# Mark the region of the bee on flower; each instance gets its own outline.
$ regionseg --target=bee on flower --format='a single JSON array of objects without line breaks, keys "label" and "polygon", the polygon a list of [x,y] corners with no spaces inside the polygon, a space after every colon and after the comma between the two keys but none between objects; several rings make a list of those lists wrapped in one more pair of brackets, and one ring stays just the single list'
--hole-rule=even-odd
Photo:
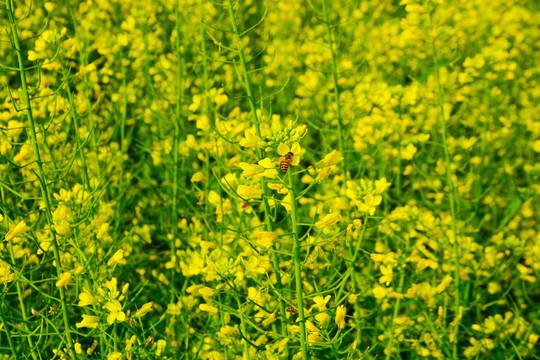
[{"label": "bee on flower", "polygon": [[301,147],[296,141],[291,147],[283,143],[279,145],[277,151],[280,156],[279,161],[279,165],[282,172],[286,173],[290,166],[296,166],[300,163],[300,158],[299,154],[301,151]]},{"label": "bee on flower", "polygon": [[292,152],[288,152],[280,158],[280,168],[283,173],[286,173],[288,169],[292,164],[292,161],[294,157],[294,155]]},{"label": "bee on flower", "polygon": [[295,308],[291,306],[292,307],[289,307],[285,310],[288,312],[292,314],[293,315],[298,315],[298,310]]}]

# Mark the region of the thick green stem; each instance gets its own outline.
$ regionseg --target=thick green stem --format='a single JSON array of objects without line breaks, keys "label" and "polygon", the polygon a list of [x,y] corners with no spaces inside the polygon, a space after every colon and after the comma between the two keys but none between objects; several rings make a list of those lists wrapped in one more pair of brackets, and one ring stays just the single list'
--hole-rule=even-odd
[{"label": "thick green stem", "polygon": [[[240,61],[244,78],[244,86],[246,90],[247,96],[249,102],[257,137],[261,137],[260,125],[255,102],[248,70],[241,44],[240,38],[231,0],[229,0],[229,5],[228,9],[232,27],[236,38]],[[266,184],[266,180],[263,176],[260,181],[263,192],[263,201],[265,213],[265,223],[267,231],[271,231],[273,230],[270,216],[271,212],[268,199],[270,197],[269,190]],[[283,288],[279,265],[279,261],[275,246],[274,244],[271,253],[271,258],[276,278],[276,285],[277,291],[283,293]],[[286,317],[286,304],[284,301],[280,301],[280,312],[284,320]],[[287,337],[287,329],[286,322],[282,320],[281,323],[281,334],[285,337]],[[263,151],[257,146],[257,155],[259,160],[263,159]],[[285,350],[286,354],[286,358],[290,358],[290,353],[289,344],[287,343]]]},{"label": "thick green stem", "polygon": [[300,328],[300,341],[302,357],[303,360],[307,360],[309,358],[307,346],[307,342],[305,322],[302,285],[302,281],[300,251],[300,247],[298,234],[297,213],[293,179],[292,178],[291,171],[288,171],[289,188],[291,201],[291,211],[290,216],[293,235],[293,257],[295,277],[296,293],[297,304],[299,316]]},{"label": "thick green stem", "polygon": [[[13,43],[17,54],[20,78],[22,89],[22,97],[26,106],[26,113],[29,126],[29,133],[37,167],[37,174],[40,184],[42,198],[45,204],[45,211],[50,233],[55,261],[55,266],[58,279],[62,272],[61,258],[59,252],[59,247],[53,227],[52,214],[47,182],[44,172],[35,127],[35,122],[33,116],[31,103],[27,84],[26,75],[18,33],[15,19],[14,19],[12,6],[10,0],[6,0],[6,6],[12,32]],[[72,353],[73,358],[78,359],[74,346],[70,329],[68,315],[68,309],[65,292],[63,287],[59,287],[63,319],[67,340]]]}]

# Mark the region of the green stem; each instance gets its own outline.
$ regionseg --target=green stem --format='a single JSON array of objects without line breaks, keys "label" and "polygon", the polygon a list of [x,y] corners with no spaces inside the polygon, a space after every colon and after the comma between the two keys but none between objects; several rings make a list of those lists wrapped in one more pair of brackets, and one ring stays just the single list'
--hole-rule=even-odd
[{"label": "green stem", "polygon": [[[336,114],[338,122],[337,130],[338,134],[339,148],[342,153],[343,159],[341,166],[343,181],[343,186],[345,187],[347,179],[347,170],[346,166],[347,164],[344,144],[343,127],[343,122],[341,113],[340,94],[338,84],[338,75],[335,52],[334,51],[334,43],[330,26],[327,5],[327,0],[323,0],[322,4],[323,6],[323,12],[326,28],[328,40],[330,48],[334,91],[334,100],[336,104]],[[350,212],[347,212],[348,214],[350,221]]]},{"label": "green stem", "polygon": [[233,290],[235,294],[235,298],[237,302],[239,315],[240,317],[242,330],[244,335],[247,338],[243,340],[244,346],[244,359],[248,360],[250,359],[249,350],[249,345],[247,339],[248,334],[247,329],[246,321],[245,320],[244,313],[242,309],[242,304],[237,293],[234,288]]},{"label": "green stem", "polygon": [[125,129],[127,117],[127,94],[126,71],[124,63],[123,49],[120,52],[120,59],[122,78],[122,90],[123,88],[122,97],[121,117],[120,128],[120,146],[121,154],[120,163],[120,167],[119,188],[122,190],[124,174],[124,165],[125,143]]},{"label": "green stem", "polygon": [[[118,198],[123,198],[125,193],[124,184],[124,158],[126,153],[125,140],[125,130],[127,118],[127,101],[128,103],[127,95],[126,70],[124,64],[124,57],[123,50],[120,48],[119,59],[122,77],[122,102],[121,107],[120,122],[119,126],[120,130],[120,154],[118,174],[118,187],[119,191]],[[123,210],[121,205],[117,204],[116,208],[115,221],[116,219],[115,229],[119,229],[123,222],[122,216]]]},{"label": "green stem", "polygon": [[362,226],[362,229],[360,237],[357,242],[354,252],[352,260],[353,267],[356,261],[362,244],[367,226],[369,218],[369,213],[366,213],[364,219]]},{"label": "green stem", "polygon": [[113,345],[113,351],[117,351],[118,341],[117,320],[116,322],[116,319],[113,326],[114,328]]},{"label": "green stem", "polygon": [[[80,38],[80,33],[78,30],[78,23],[73,9],[70,9],[70,13],[73,21],[71,23],[74,28],[74,33],[76,37],[78,43],[82,45],[79,46],[79,60],[83,68],[88,65],[88,58],[86,44],[85,39]],[[88,115],[88,129],[91,134],[91,143],[92,149],[97,155],[98,149],[97,141],[94,129],[94,118],[93,120],[94,112],[89,110]],[[92,102],[92,96],[91,98],[92,89],[88,78],[88,74],[86,71],[83,76],[83,81],[85,85],[85,90],[84,92],[87,96],[88,103],[91,104]],[[99,160],[96,160],[95,169],[97,176],[97,178],[101,178],[101,172],[99,164]]]},{"label": "green stem", "polygon": [[481,195],[483,190],[483,181],[486,163],[485,165],[485,160],[484,160],[488,143],[487,135],[491,121],[491,94],[489,88],[489,80],[485,79],[485,84],[486,110],[484,125],[482,131],[482,138],[480,156],[481,161],[480,166],[478,172],[478,179],[477,183],[475,187],[475,191],[476,203],[474,209],[475,216],[473,225],[477,230],[481,223],[479,214],[478,214],[482,201]]},{"label": "green stem", "polygon": [[[212,115],[216,115],[215,113],[209,112],[208,100],[207,98],[209,91],[209,79],[207,47],[206,42],[205,13],[203,5],[205,0],[199,0],[199,8],[201,15],[200,38],[201,36],[200,50],[202,55],[203,83],[202,87],[203,91],[202,95],[204,100],[202,101],[201,108],[201,114],[208,117],[208,119],[212,119]],[[211,168],[209,165],[209,161],[205,161],[205,176],[209,179],[211,176]],[[208,181],[204,187],[204,198],[207,199],[210,191],[210,184]],[[209,201],[204,201],[204,213],[209,214]],[[205,136],[205,141],[208,141],[208,135]]]},{"label": "green stem", "polygon": [[[244,77],[244,86],[246,90],[247,96],[249,102],[257,137],[261,138],[261,134],[259,120],[256,109],[256,104],[253,95],[251,83],[247,66],[243,50],[242,50],[240,38],[231,0],[229,0],[229,5],[228,9],[232,27],[236,38],[240,61]],[[266,184],[266,180],[263,176],[260,181],[263,192],[263,201],[265,213],[265,223],[267,231],[271,231],[273,230],[270,216],[271,212],[268,200],[270,193]],[[274,245],[271,252],[271,258],[276,278],[276,287],[278,292],[283,293],[283,289],[282,280],[280,272],[278,255],[276,250],[276,246]],[[282,300],[280,303],[280,311],[283,319],[286,318],[286,303]],[[286,322],[282,319],[281,324],[281,332],[284,337],[287,337],[287,329]],[[263,151],[258,146],[256,149],[258,158],[259,160],[263,159]],[[285,349],[287,360],[290,356],[290,350],[288,342]]]},{"label": "green stem", "polygon": [[[79,132],[79,119],[76,110],[75,102],[71,88],[68,81],[65,82],[66,87],[65,91],[67,95],[70,105],[71,109],[70,110],[71,115],[74,122],[75,134],[75,139],[76,147],[75,151],[79,153],[82,164],[82,169],[84,177],[85,187],[90,190],[90,180],[88,174],[88,169],[86,165],[86,158],[83,149],[81,148]],[[68,74],[62,62],[62,73],[64,78],[66,78]]]},{"label": "green stem", "polygon": [[[229,4],[228,8],[232,26],[236,38],[239,55],[243,73],[244,77],[244,84],[247,94],[248,99],[253,117],[256,133],[256,134],[260,139],[261,135],[259,121],[258,116],[256,110],[256,104],[254,100],[250,79],[248,70],[247,65],[242,47],[235,16],[233,10],[232,0],[228,0]],[[262,159],[262,150],[257,146],[257,152],[259,159]]]},{"label": "green stem", "polygon": [[[399,313],[400,303],[401,299],[398,297],[394,306],[394,310],[390,324],[390,338],[388,341],[386,348],[386,360],[390,360],[392,353],[393,344],[394,338],[394,331],[395,325],[393,320],[397,317]],[[400,270],[400,276],[398,286],[397,288],[399,293],[403,292],[404,283],[405,279],[405,272]],[[407,254],[409,253],[410,241],[408,238],[406,241],[406,245],[404,253]]]},{"label": "green stem", "polygon": [[[225,317],[225,313],[222,311],[220,311],[220,319],[221,327],[225,327],[227,323],[226,324]],[[224,352],[225,360],[229,360],[229,349],[226,345],[224,348]],[[220,301],[221,303],[221,298]]]},{"label": "green stem", "polygon": [[[350,263],[353,269],[355,268],[355,264],[363,241],[369,218],[369,214],[366,212],[362,226],[362,230],[359,238],[357,241]],[[339,289],[336,297],[336,301],[339,301],[344,290],[346,283],[347,282],[343,281]],[[353,277],[353,282],[355,286],[355,291],[358,290],[356,282],[356,275],[353,271],[352,275]]]},{"label": "green stem", "polygon": [[[334,43],[330,23],[327,4],[327,0],[323,0],[322,3],[324,20],[330,49],[334,92],[334,99],[336,106],[336,115],[338,122],[337,127],[339,148],[342,153],[343,159],[342,163],[340,164],[343,180],[342,179],[343,192],[346,188],[347,178],[347,162],[344,142],[343,123],[341,112],[340,95],[338,83],[338,73],[336,59],[336,55],[334,49]],[[360,240],[355,250],[354,255],[352,247],[349,247],[349,255],[353,255],[353,264],[355,260],[359,249]],[[356,276],[353,276],[353,284],[355,289],[358,288],[357,280]],[[351,221],[351,211],[347,211],[347,217],[350,224]]]},{"label": "green stem", "polygon": [[288,171],[289,188],[291,201],[291,211],[290,216],[293,235],[293,256],[295,276],[296,294],[300,326],[300,341],[302,357],[303,360],[307,360],[309,358],[307,346],[307,341],[305,323],[303,298],[302,287],[301,263],[300,254],[300,247],[298,234],[297,213],[295,196],[293,179],[292,178],[291,171]]},{"label": "green stem", "polygon": [[[0,318],[2,322],[3,328],[3,329],[6,333],[7,338],[8,340],[11,351],[15,359],[19,359],[19,356],[12,338],[10,328],[7,322],[6,322],[4,313],[3,308],[4,300],[2,295],[2,300],[0,304]],[[31,341],[30,336],[28,334],[27,338]],[[33,346],[30,342],[30,348],[33,348]],[[35,356],[32,351],[32,355],[33,355],[35,360]],[[24,318],[25,322],[26,324],[26,318],[25,320]]]},{"label": "green stem", "polygon": [[[29,126],[30,137],[38,172],[37,175],[39,179],[42,197],[45,204],[45,211],[53,248],[57,278],[60,278],[62,271],[61,259],[59,252],[59,247],[53,227],[52,212],[47,184],[47,180],[44,173],[39,147],[35,129],[35,122],[33,116],[31,103],[28,90],[26,75],[20,43],[17,30],[16,22],[13,15],[12,5],[10,0],[6,0],[6,7],[12,31],[13,41],[18,60],[19,71],[22,89],[22,96],[26,105],[26,113]],[[70,329],[68,315],[68,311],[65,292],[63,287],[59,287],[63,319],[68,344],[71,350],[73,358],[78,359],[74,346]]]},{"label": "green stem", "polygon": [[[179,152],[181,109],[183,95],[182,92],[182,70],[183,72],[182,55],[180,45],[180,22],[179,5],[177,0],[175,8],[176,29],[177,37],[176,42],[177,64],[177,75],[176,114],[176,118],[174,122],[174,134],[173,157],[173,188],[172,211],[172,233],[173,237],[170,242],[171,254],[171,262],[176,265],[176,243],[178,223],[178,212],[177,208],[178,190]],[[171,269],[171,282],[174,286],[171,286],[171,301],[173,300],[175,279],[176,266]]]},{"label": "green stem", "polygon": [[[459,262],[460,256],[460,251],[458,241],[456,199],[456,193],[454,184],[452,178],[451,160],[448,145],[448,124],[444,112],[444,101],[442,87],[440,79],[438,55],[435,43],[437,39],[433,39],[432,43],[433,59],[435,67],[435,78],[437,86],[439,109],[442,122],[442,134],[443,146],[446,174],[446,180],[450,195],[450,208],[452,220],[453,245],[454,257],[454,265],[455,297],[454,302],[456,322],[454,330],[453,353],[453,358],[458,359],[459,352],[458,341],[459,329],[460,321],[458,321],[460,305],[460,266]],[[429,12],[430,25],[433,29],[432,11]]]},{"label": "green stem", "polygon": [[[24,328],[28,330],[28,320],[26,309],[24,302],[24,297],[22,289],[18,280],[15,284],[16,286],[17,294],[21,311],[21,314],[24,321]],[[8,245],[11,260],[12,264],[15,264],[15,257],[13,249],[13,245],[11,240]],[[29,345],[32,350],[34,347],[33,341],[30,334],[26,337]],[[33,359],[36,359],[34,352],[32,352]]]},{"label": "green stem", "polygon": [[[402,152],[401,154],[402,144],[403,130],[401,124],[399,127],[398,154],[397,159],[396,189],[397,195],[397,202],[398,206],[402,206]],[[399,109],[399,120],[402,124],[402,118],[401,103]]]}]

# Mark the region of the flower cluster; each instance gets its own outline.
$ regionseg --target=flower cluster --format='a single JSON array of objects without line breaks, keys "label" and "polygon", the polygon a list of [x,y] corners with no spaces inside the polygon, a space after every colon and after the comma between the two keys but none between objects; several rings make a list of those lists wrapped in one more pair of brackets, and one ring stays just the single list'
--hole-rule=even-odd
[{"label": "flower cluster", "polygon": [[3,90],[0,106],[0,287],[3,351],[11,357],[136,359],[152,358],[249,359],[366,358],[534,358],[538,337],[539,258],[540,128],[537,121],[540,99],[538,43],[540,22],[534,2],[412,0],[390,1],[270,1],[263,6],[257,1],[86,1],[78,2],[5,2],[0,49]]}]

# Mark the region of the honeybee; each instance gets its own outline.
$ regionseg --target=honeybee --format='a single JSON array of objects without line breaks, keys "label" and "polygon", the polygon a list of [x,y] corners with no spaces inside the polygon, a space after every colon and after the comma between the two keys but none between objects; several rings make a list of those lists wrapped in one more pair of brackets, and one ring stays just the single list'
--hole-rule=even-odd
[{"label": "honeybee", "polygon": [[282,172],[285,173],[286,173],[288,169],[292,164],[293,158],[294,158],[294,154],[292,152],[288,152],[279,158],[279,165]]},{"label": "honeybee", "polygon": [[285,310],[288,312],[289,312],[294,315],[298,315],[298,310],[293,307],[289,307]]}]

